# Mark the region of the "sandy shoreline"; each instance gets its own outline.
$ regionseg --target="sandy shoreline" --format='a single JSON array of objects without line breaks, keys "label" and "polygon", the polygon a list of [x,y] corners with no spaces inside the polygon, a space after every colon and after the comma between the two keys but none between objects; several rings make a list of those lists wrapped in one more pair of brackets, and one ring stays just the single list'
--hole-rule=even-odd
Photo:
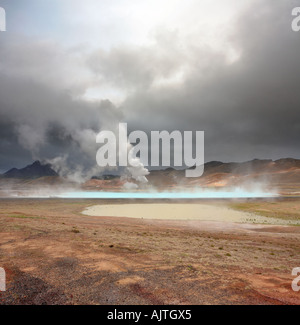
[{"label": "sandy shoreline", "polygon": [[[236,211],[225,206],[215,206],[207,204],[170,204],[119,204],[97,205],[91,206],[85,209],[82,214],[90,216],[107,217],[122,217],[144,219],[177,220],[187,220],[210,221],[245,223],[278,224],[285,225],[289,225],[292,221],[273,218],[268,218],[250,213],[241,211]],[[294,221],[294,225],[300,222]]]}]

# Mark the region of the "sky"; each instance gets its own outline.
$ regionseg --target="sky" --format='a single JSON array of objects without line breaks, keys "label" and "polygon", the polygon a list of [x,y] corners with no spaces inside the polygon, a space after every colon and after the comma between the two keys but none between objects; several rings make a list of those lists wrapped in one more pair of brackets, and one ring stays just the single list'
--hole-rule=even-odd
[{"label": "sky", "polygon": [[6,10],[6,32],[0,32],[0,173],[12,167],[22,167],[36,159],[48,161],[58,165],[66,173],[71,170],[73,175],[88,177],[100,171],[96,163],[96,152],[99,147],[94,141],[99,130],[112,129],[120,122],[127,122],[129,131],[140,130],[147,132],[158,130],[205,131],[205,161],[246,161],[256,158],[277,159],[285,157],[300,158],[299,148],[300,138],[300,61],[300,33],[292,30],[292,9],[300,5],[298,0],[188,0],[184,1],[150,0],[0,0],[0,6]]}]

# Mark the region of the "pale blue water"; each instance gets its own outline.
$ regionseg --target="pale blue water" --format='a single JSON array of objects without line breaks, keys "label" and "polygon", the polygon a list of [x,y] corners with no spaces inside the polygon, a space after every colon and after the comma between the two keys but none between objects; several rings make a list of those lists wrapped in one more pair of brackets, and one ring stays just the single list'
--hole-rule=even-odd
[{"label": "pale blue water", "polygon": [[269,193],[261,191],[247,192],[249,191],[234,190],[236,191],[217,191],[185,192],[99,192],[101,191],[89,192],[83,191],[62,193],[62,194],[55,195],[55,197],[62,198],[78,199],[82,198],[89,199],[186,199],[227,198],[262,198],[273,197],[278,196],[274,193]]}]

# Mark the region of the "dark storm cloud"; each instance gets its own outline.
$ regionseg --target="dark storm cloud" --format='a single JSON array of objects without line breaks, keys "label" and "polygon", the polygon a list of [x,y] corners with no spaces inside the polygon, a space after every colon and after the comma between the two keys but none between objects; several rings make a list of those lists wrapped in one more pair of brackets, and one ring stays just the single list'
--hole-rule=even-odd
[{"label": "dark storm cloud", "polygon": [[[299,62],[300,44],[299,34],[291,31],[291,9],[297,5],[297,1],[256,1],[248,8],[234,21],[234,31],[228,40],[228,47],[234,48],[239,55],[238,59],[230,63],[224,52],[217,52],[200,42],[191,44],[186,41],[184,47],[179,47],[180,38],[174,37],[174,33],[163,39],[169,39],[166,45],[158,39],[155,46],[130,52],[123,49],[114,50],[107,54],[92,57],[94,70],[110,77],[107,79],[117,87],[136,86],[122,105],[132,128],[150,130],[157,129],[206,130],[206,159],[240,160],[261,157],[277,158],[288,155],[299,157],[298,145],[300,138],[299,110],[300,98],[299,86],[300,82],[300,66]],[[154,86],[157,79],[175,74],[182,69],[185,71],[181,82],[159,87]],[[159,68],[166,65],[166,70]]]},{"label": "dark storm cloud", "polygon": [[[79,99],[75,95],[81,94],[86,81],[84,77],[80,78],[80,67],[69,64],[77,54],[63,54],[60,48],[46,42],[32,41],[30,46],[24,46],[24,40],[19,38],[18,42],[3,41],[0,51],[1,58],[0,67],[0,113],[1,141],[0,146],[2,159],[0,169],[4,171],[13,165],[19,167],[33,159],[49,160],[59,157],[64,158],[64,163],[72,164],[76,170],[82,173],[91,169],[96,170],[95,153],[97,149],[95,141],[95,137],[101,128],[117,122],[121,115],[117,108],[108,100],[89,102]],[[65,76],[65,71],[71,72]],[[73,79],[71,69],[75,75]]]},{"label": "dark storm cloud", "polygon": [[[300,66],[299,62],[300,44],[299,34],[292,32],[290,27],[291,21],[291,6],[286,2],[267,1],[246,11],[236,24],[235,33],[231,39],[232,45],[242,52],[238,61],[228,65],[223,58],[216,58],[210,62],[205,73],[201,74],[196,65],[181,89],[152,91],[135,93],[123,106],[131,110],[134,106],[145,118],[145,122],[152,118],[152,123],[159,128],[197,129],[206,131],[206,151],[208,159],[250,159],[256,157],[280,157],[286,155],[299,156],[300,126],[299,118],[300,114],[300,94],[299,90],[300,78]],[[195,56],[201,61],[208,59],[196,50]],[[148,112],[148,116],[140,111]],[[136,121],[136,125],[141,122]]]},{"label": "dark storm cloud", "polygon": [[[95,135],[102,127],[109,128],[121,120],[129,123],[129,129],[156,130],[204,130],[206,134],[205,148],[206,160],[243,160],[257,158],[278,158],[288,156],[299,157],[300,125],[299,118],[300,94],[299,90],[300,78],[300,34],[291,30],[291,9],[297,5],[297,1],[267,1],[255,1],[232,21],[231,34],[226,36],[223,49],[212,48],[199,37],[186,38],[179,32],[158,28],[152,45],[138,46],[125,45],[108,49],[98,49],[89,54],[81,47],[66,49],[54,42],[29,39],[18,36],[0,38],[0,114],[1,120],[0,171],[17,164],[19,168],[23,158],[27,163],[30,158],[54,159],[61,168],[64,163],[73,164],[73,169],[79,174],[87,167],[94,172],[96,148]],[[108,100],[93,102],[82,99],[87,89],[102,85],[123,93],[125,98],[119,108]]]}]

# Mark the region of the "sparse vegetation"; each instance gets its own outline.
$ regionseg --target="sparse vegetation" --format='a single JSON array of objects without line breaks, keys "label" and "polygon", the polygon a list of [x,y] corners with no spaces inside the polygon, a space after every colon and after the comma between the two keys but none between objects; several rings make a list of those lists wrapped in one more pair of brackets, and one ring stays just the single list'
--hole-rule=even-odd
[{"label": "sparse vegetation", "polygon": [[19,215],[11,215],[7,217],[11,218],[24,219],[46,219],[44,218],[35,216]]},{"label": "sparse vegetation", "polygon": [[[290,221],[300,220],[300,199],[288,199],[285,201],[280,201],[276,202],[263,200],[254,202],[246,202],[234,203],[230,204],[230,207],[236,210],[253,213],[262,216],[269,218],[276,218],[286,220],[292,220]],[[250,221],[257,221],[254,217],[254,219]]]}]

